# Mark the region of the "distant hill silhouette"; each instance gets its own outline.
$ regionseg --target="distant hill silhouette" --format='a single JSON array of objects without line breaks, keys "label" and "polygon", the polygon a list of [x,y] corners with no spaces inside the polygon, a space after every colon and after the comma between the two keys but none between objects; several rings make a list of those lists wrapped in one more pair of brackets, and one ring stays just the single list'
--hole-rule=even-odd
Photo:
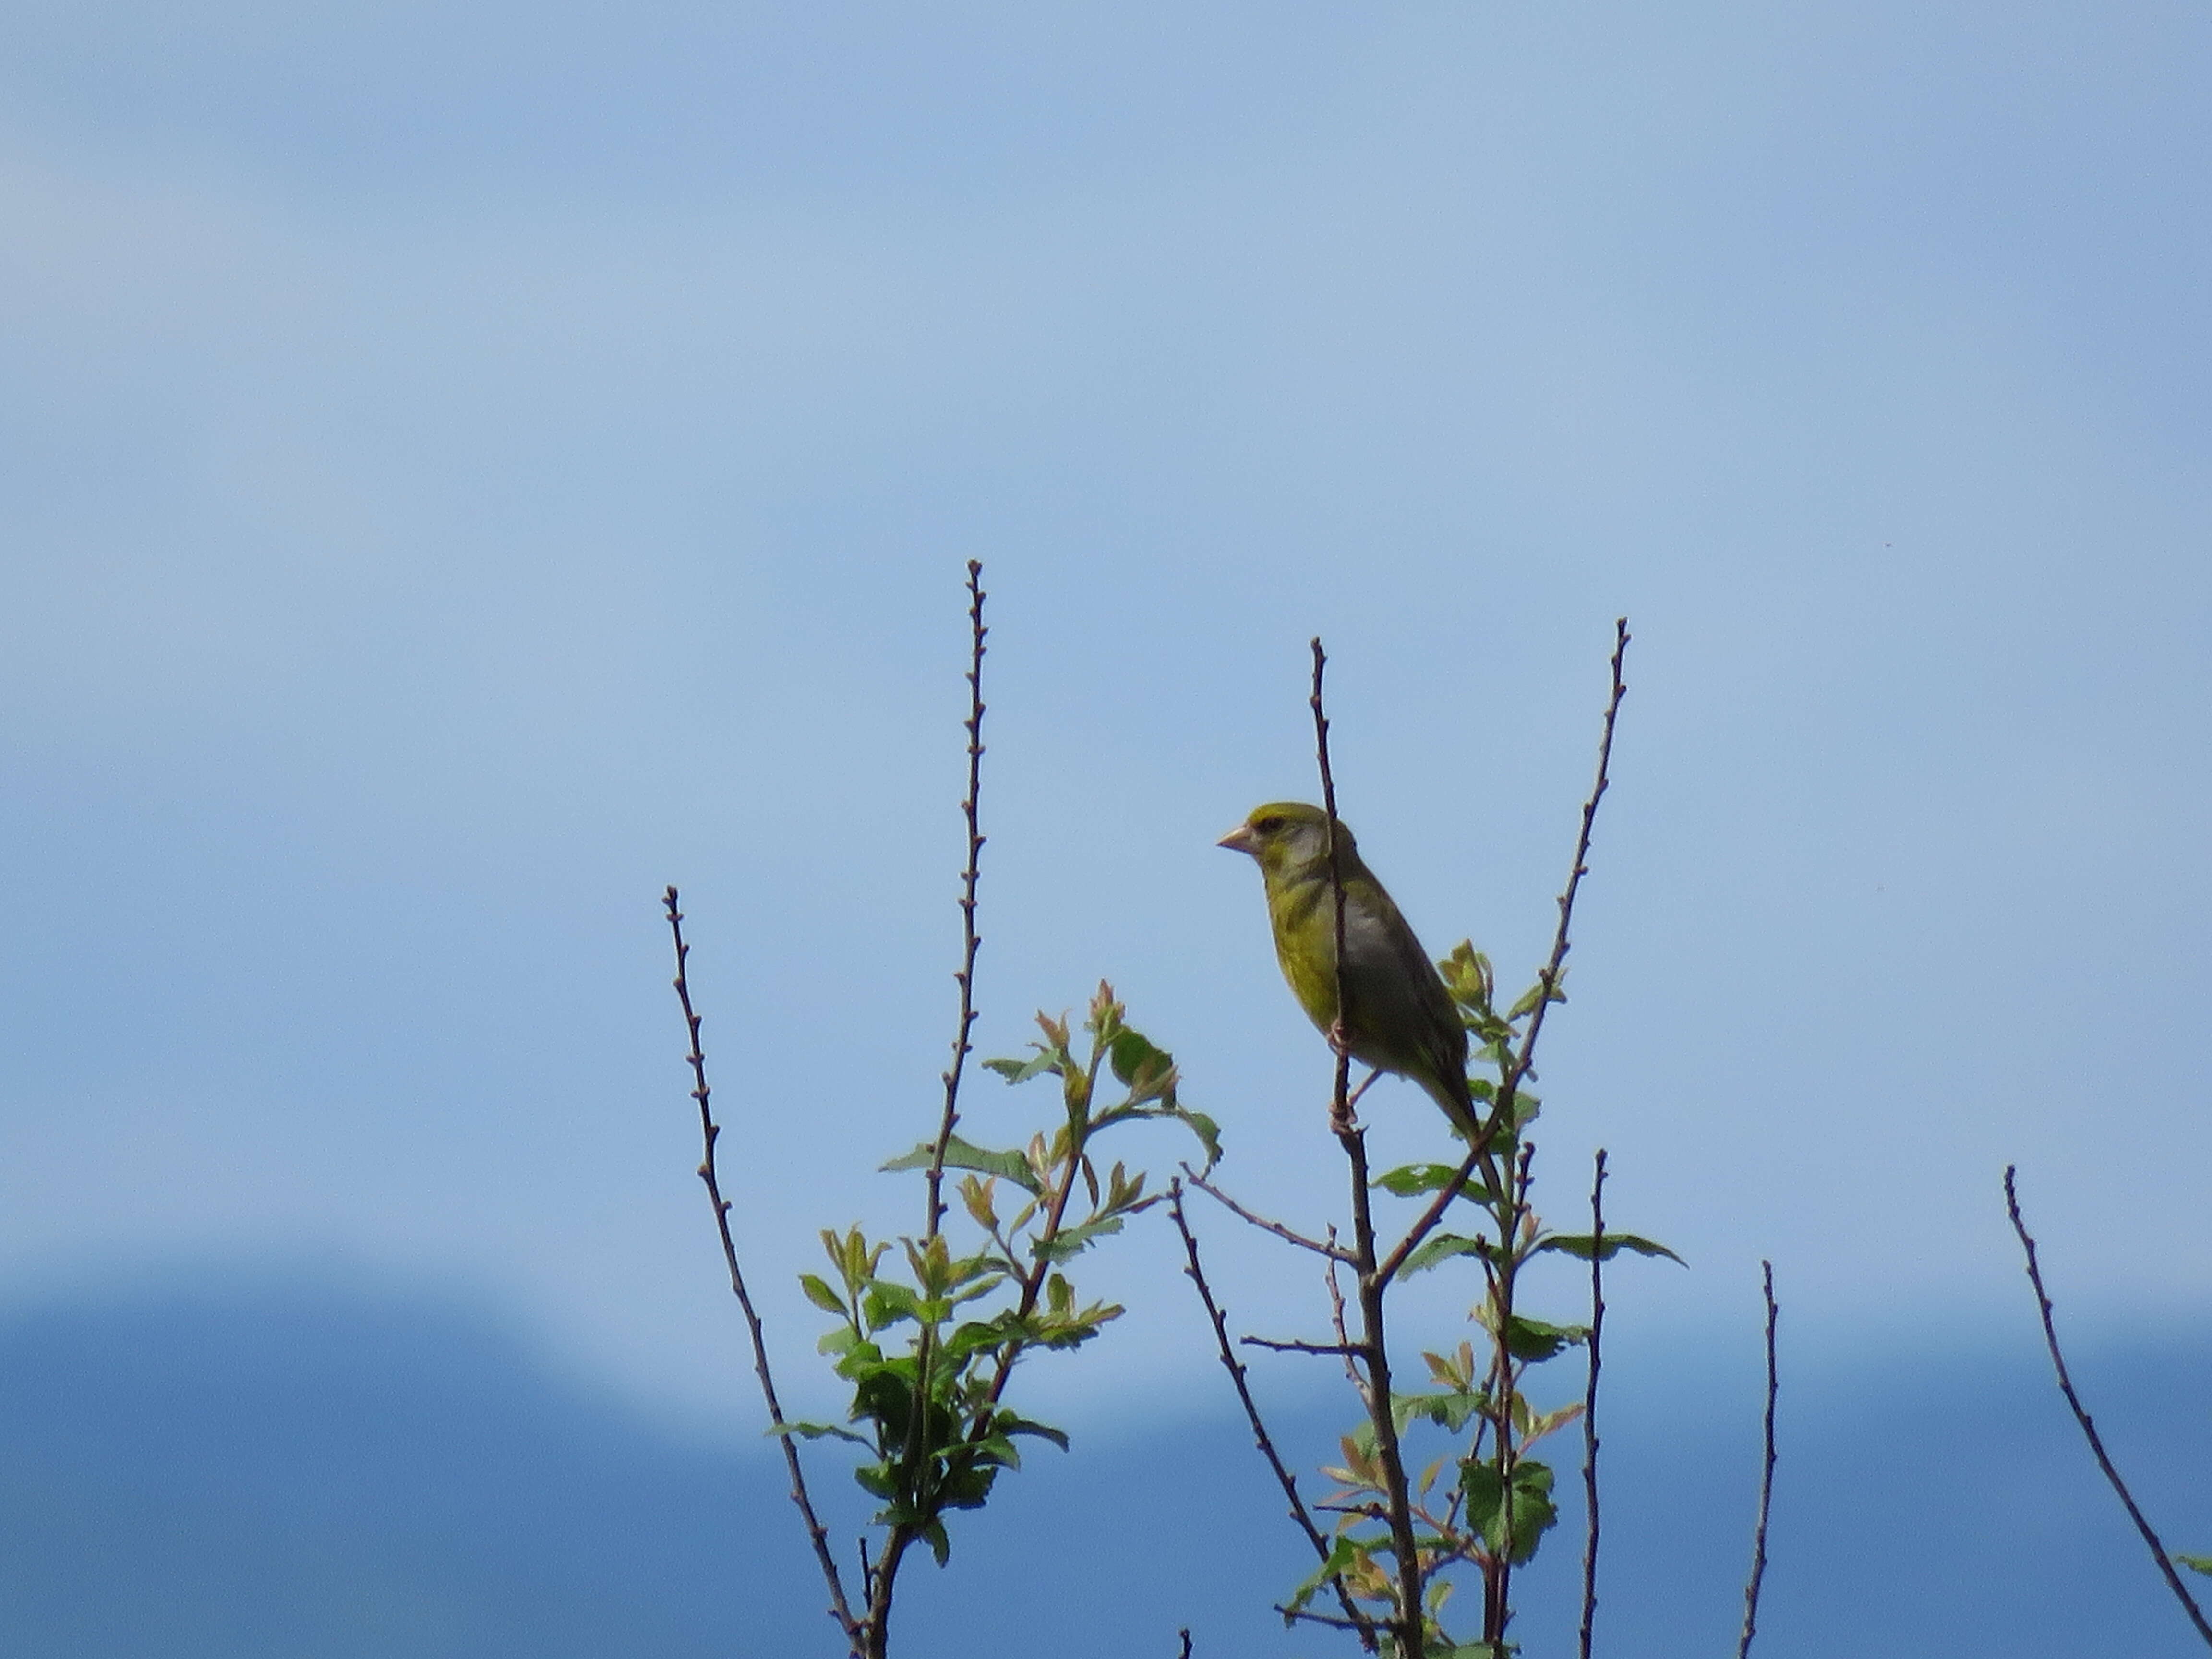
[{"label": "distant hill silhouette", "polygon": [[[340,1286],[212,1277],[198,1287],[52,1304],[0,1319],[0,1650],[15,1659],[593,1659],[828,1656],[841,1651],[769,1450],[701,1448],[558,1376],[522,1342],[465,1305]],[[1776,1659],[2098,1656],[2146,1659],[2201,1653],[2080,1449],[2031,1346],[1993,1356],[1932,1356],[1792,1384],[1784,1401],[1783,1468],[1759,1651]],[[1176,1626],[1192,1626],[1200,1659],[1336,1652],[1322,1632],[1286,1635],[1267,1607],[1304,1570],[1276,1493],[1237,1423],[1226,1419],[1081,1435],[1069,1456],[1041,1449],[987,1514],[962,1519],[949,1573],[922,1565],[902,1607],[901,1650],[916,1659],[999,1653],[1121,1659],[1173,1656]],[[1607,1429],[1608,1528],[1599,1651],[1615,1659],[1732,1653],[1754,1473],[1755,1404],[1739,1382],[1709,1391],[1675,1377],[1655,1394],[1617,1395]],[[2100,1416],[2177,1547],[2212,1550],[2212,1342],[2198,1338],[2101,1347],[2082,1358]],[[1528,1583],[1521,1635],[1531,1656],[1571,1652],[1577,1540],[1559,1540]],[[1336,1425],[1309,1419],[1284,1427],[1318,1453]],[[973,1591],[989,1614],[963,1629],[951,1598]],[[822,1484],[850,1514],[849,1482],[825,1459]]]}]

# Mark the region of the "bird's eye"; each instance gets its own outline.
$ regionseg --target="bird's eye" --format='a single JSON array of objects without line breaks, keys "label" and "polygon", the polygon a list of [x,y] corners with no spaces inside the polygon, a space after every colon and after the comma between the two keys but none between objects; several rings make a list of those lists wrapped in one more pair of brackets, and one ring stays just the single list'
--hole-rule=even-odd
[{"label": "bird's eye", "polygon": [[1279,831],[1284,826],[1285,821],[1279,815],[1271,815],[1255,821],[1254,829],[1264,835],[1272,835]]}]

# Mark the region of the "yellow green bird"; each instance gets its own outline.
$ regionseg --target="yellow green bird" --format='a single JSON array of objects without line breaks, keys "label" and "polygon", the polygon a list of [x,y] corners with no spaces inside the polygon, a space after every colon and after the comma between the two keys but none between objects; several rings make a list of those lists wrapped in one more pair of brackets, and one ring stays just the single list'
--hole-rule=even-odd
[{"label": "yellow green bird", "polygon": [[[1432,1097],[1462,1137],[1471,1139],[1480,1132],[1467,1078],[1468,1034],[1434,964],[1389,894],[1360,858],[1351,833],[1340,821],[1334,830],[1345,900],[1342,1039],[1351,1056],[1370,1067],[1409,1078]],[[1218,844],[1254,857],[1261,872],[1279,963],[1300,1006],[1324,1036],[1339,1024],[1335,916],[1331,885],[1328,818],[1320,808],[1304,803],[1277,802],[1260,806]]]}]

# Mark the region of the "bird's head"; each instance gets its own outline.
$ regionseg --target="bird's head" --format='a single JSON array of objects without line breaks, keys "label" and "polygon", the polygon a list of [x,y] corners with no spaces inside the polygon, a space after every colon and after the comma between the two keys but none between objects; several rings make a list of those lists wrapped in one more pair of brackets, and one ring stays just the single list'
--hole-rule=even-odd
[{"label": "bird's head", "polygon": [[[1301,802],[1274,802],[1257,807],[1217,845],[1253,856],[1270,882],[1297,878],[1304,874],[1325,875],[1329,854],[1328,818],[1321,808]],[[1340,852],[1348,861],[1355,853],[1352,834],[1340,821],[1336,826]]]}]

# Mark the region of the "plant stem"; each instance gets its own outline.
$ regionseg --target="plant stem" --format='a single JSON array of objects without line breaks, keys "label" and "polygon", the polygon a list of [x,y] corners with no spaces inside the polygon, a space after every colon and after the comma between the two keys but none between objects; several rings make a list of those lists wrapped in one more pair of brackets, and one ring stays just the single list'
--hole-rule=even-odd
[{"label": "plant stem", "polygon": [[1607,1152],[1601,1147],[1595,1153],[1592,1189],[1591,1320],[1588,1346],[1588,1377],[1583,1417],[1585,1456],[1583,1470],[1586,1498],[1587,1528],[1583,1578],[1583,1606],[1578,1636],[1578,1659],[1591,1659],[1595,1613],[1597,1605],[1596,1578],[1600,1538],[1600,1498],[1597,1463],[1600,1443],[1597,1420],[1604,1303],[1602,1291],[1604,1226],[1602,1192],[1607,1173]]},{"label": "plant stem", "polygon": [[2165,1581],[2207,1646],[2212,1648],[2212,1628],[2203,1610],[2174,1570],[2170,1553],[2141,1510],[2105,1449],[2100,1435],[2075,1389],[2056,1334],[2052,1304],[2043,1283],[2036,1243],[2025,1226],[2016,1194],[2014,1165],[2006,1166],[2003,1184],[2008,1217],[2025,1254],[2027,1273],[2037,1297],[2043,1331],[2061,1392],[2082,1431],[2095,1460],[2154,1558]]},{"label": "plant stem", "polygon": [[688,983],[688,943],[684,939],[678,890],[672,884],[665,890],[664,902],[673,944],[677,969],[674,982],[689,1038],[687,1060],[695,1079],[692,1094],[700,1112],[703,1146],[702,1159],[697,1172],[710,1198],[730,1284],[747,1325],[754,1356],[756,1375],[790,1477],[792,1499],[799,1511],[830,1596],[830,1612],[845,1634],[854,1654],[861,1652],[865,1629],[852,1614],[826,1533],[811,1504],[797,1447],[781,1407],[766,1351],[763,1324],[750,1297],[729,1224],[730,1201],[722,1197],[719,1182],[716,1152],[720,1129],[714,1119],[701,1036],[702,1018],[694,1010]]},{"label": "plant stem", "polygon": [[955,976],[959,988],[958,1012],[950,1062],[943,1076],[944,1098],[940,1123],[927,1175],[926,1237],[936,1237],[946,1210],[940,1198],[944,1165],[957,1117],[958,1097],[976,1013],[973,1003],[974,974],[981,940],[975,925],[981,852],[985,840],[979,829],[979,805],[984,705],[981,680],[988,631],[983,621],[985,593],[980,584],[981,562],[970,559],[968,565],[971,646],[970,665],[966,676],[970,689],[969,714],[964,726],[968,737],[967,793],[962,804],[967,831],[967,854],[962,877],[963,959]]},{"label": "plant stem", "polygon": [[1778,1389],[1777,1338],[1778,1312],[1773,1292],[1773,1273],[1771,1261],[1762,1261],[1762,1285],[1765,1305],[1765,1402],[1763,1421],[1763,1460],[1753,1565],[1746,1591],[1746,1608],[1737,1659],[1747,1659],[1755,1633],[1758,1608],[1767,1560],[1766,1542],[1776,1459],[1775,1423]]}]

